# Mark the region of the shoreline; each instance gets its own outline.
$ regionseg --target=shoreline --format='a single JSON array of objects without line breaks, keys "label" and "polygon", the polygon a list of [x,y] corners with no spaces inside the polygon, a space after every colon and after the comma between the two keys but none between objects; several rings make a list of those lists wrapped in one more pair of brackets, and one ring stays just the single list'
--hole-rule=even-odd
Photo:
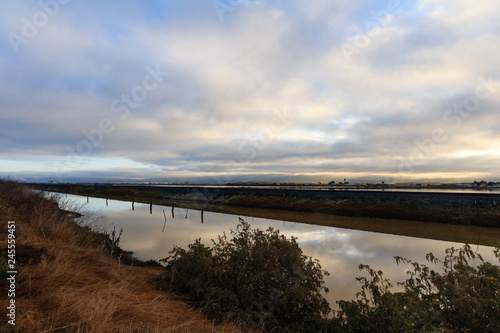
[{"label": "shoreline", "polygon": [[[182,200],[166,200],[141,197],[135,197],[134,203],[149,204],[179,208],[201,210],[218,213],[263,218],[289,222],[293,222],[356,230],[389,234],[453,242],[493,246],[497,245],[500,238],[500,228],[478,226],[456,225],[432,222],[361,217],[343,216],[338,216],[322,213],[300,212],[287,210],[247,207],[219,204],[200,204],[192,201]],[[89,195],[89,197],[132,202],[131,198],[117,195],[109,196]],[[61,195],[66,194],[61,192],[55,192]]]},{"label": "shoreline", "polygon": [[177,204],[196,209],[220,209],[212,206],[222,207],[283,210],[281,211],[321,213],[336,216],[362,217],[438,223],[499,228],[500,224],[500,193],[435,193],[386,191],[312,190],[261,188],[207,187],[194,186],[174,187],[134,185],[84,184],[31,184],[30,186],[38,190],[122,200],[143,202],[167,205]]}]

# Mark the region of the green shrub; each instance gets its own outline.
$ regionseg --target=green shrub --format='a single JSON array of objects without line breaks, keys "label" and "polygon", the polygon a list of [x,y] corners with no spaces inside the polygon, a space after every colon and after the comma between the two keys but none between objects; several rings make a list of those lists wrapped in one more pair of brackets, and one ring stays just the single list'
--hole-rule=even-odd
[{"label": "green shrub", "polygon": [[[427,266],[401,257],[395,257],[398,264],[402,262],[412,266],[412,270],[408,271],[409,279],[398,284],[403,287],[403,292],[390,293],[391,284],[380,271],[376,271],[365,265],[360,265],[360,269],[369,272],[370,279],[362,277],[357,279],[362,285],[362,289],[358,294],[359,300],[338,302],[340,310],[335,320],[338,331],[355,332],[500,332],[500,266],[485,262],[479,254],[471,250],[470,246],[466,245],[458,250],[453,248],[447,249],[445,258],[441,261],[431,253],[427,255],[427,260],[432,263],[441,265],[442,272],[438,273]],[[494,251],[496,258],[499,258],[499,247]]]},{"label": "green shrub", "polygon": [[329,273],[322,270],[318,261],[304,255],[295,238],[288,239],[272,228],[265,231],[251,228],[249,224],[243,221],[237,226],[236,231],[231,231],[233,238],[229,241],[225,234],[216,241],[212,240],[213,246],[208,248],[198,239],[186,249],[175,247],[170,256],[162,260],[166,265],[165,271],[155,281],[157,287],[163,290],[170,290],[187,294],[193,297],[198,307],[211,319],[238,321],[244,329],[258,328],[275,332],[318,332],[326,322],[325,316],[332,311],[322,293],[328,291],[324,285],[323,276]]},{"label": "green shrub", "polygon": [[[439,259],[431,253],[426,256],[430,266],[399,257],[395,257],[398,264],[410,265],[407,280],[398,283],[402,290],[391,292],[393,286],[383,274],[367,265],[359,265],[360,270],[368,272],[368,277],[357,277],[362,286],[356,300],[338,301],[339,309],[333,316],[327,319],[330,309],[321,292],[328,290],[324,286],[323,277],[327,272],[322,270],[317,260],[304,256],[294,237],[288,239],[272,228],[265,231],[251,229],[249,224],[242,222],[232,234],[232,239],[228,240],[225,234],[214,241],[212,247],[204,246],[199,238],[186,249],[175,247],[170,256],[162,260],[166,265],[165,271],[154,281],[159,289],[180,292],[191,296],[195,303],[209,318],[220,321],[239,321],[243,329],[258,329],[275,332],[488,332],[500,332],[500,266],[487,262],[467,245],[459,249],[447,248],[444,259]],[[495,257],[500,260],[500,247],[494,250]]]}]

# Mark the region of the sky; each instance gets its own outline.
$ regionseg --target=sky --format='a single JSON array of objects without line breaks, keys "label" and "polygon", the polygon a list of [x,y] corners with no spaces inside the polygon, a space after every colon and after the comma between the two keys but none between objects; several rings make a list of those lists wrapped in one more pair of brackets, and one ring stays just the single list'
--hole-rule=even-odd
[{"label": "sky", "polygon": [[14,1],[0,0],[3,9],[0,16],[0,177],[63,181],[153,180],[225,183],[231,181],[360,181],[449,181],[500,180],[500,1],[441,0],[387,1],[284,0],[88,1],[64,0]]}]

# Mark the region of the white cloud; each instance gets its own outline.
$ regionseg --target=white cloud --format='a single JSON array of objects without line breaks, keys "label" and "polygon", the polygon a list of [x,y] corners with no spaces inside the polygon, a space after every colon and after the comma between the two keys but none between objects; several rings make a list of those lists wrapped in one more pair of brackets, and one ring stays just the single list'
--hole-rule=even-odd
[{"label": "white cloud", "polygon": [[[307,4],[301,1],[250,2],[236,7],[221,22],[211,5],[200,1],[171,5],[154,1],[144,5],[132,2],[102,4],[94,1],[67,4],[15,54],[6,37],[0,43],[0,120],[2,124],[0,159],[22,161],[29,154],[47,157],[47,161],[66,158],[66,145],[76,147],[85,137],[81,131],[97,128],[102,118],[110,118],[115,126],[88,158],[126,158],[141,163],[152,163],[165,170],[164,176],[175,176],[178,169],[185,175],[231,168],[234,173],[329,174],[344,172],[362,176],[397,172],[401,158],[407,158],[417,146],[416,141],[431,138],[433,130],[442,128],[448,138],[425,156],[425,162],[405,177],[440,175],[444,178],[482,171],[498,177],[499,154],[482,153],[498,150],[494,143],[500,139],[497,114],[500,86],[498,20],[500,5],[491,1],[479,2],[421,0],[415,7],[402,2],[403,11],[391,17],[390,23],[370,32],[369,43],[347,61],[342,51],[343,44],[354,43],[352,27],[364,27],[373,17],[371,13],[386,10],[387,2],[357,3],[316,0]],[[112,103],[142,83],[147,66],[157,66],[171,74],[123,119],[112,111]],[[446,111],[475,93],[479,76],[494,80],[495,93],[487,100],[482,101],[479,110],[462,119],[459,127],[444,118]],[[1,15],[0,32],[4,36],[13,31],[21,33],[23,15],[29,18],[41,8],[36,5],[5,4],[12,15]],[[288,116],[277,124],[275,111],[285,109]],[[11,172],[8,162],[0,172]],[[34,171],[39,168],[39,161],[33,161]]]}]

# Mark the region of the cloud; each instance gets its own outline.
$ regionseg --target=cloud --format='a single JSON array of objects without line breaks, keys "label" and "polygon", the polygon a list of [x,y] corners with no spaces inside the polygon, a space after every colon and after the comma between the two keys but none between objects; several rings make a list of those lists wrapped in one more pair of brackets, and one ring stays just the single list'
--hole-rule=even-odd
[{"label": "cloud", "polygon": [[[424,162],[399,176],[409,178],[425,177],[431,173],[446,180],[451,175],[480,172],[493,178],[498,176],[499,155],[495,153],[498,140],[499,70],[498,4],[424,0],[414,3],[401,1],[400,10],[388,16],[389,2],[346,3],[317,0],[307,4],[301,1],[244,1],[225,14],[222,22],[210,2],[195,1],[175,5],[153,0],[145,4],[128,1],[118,3],[70,2],[59,7],[26,43],[19,44],[17,54],[8,36],[13,33],[23,37],[23,25],[45,10],[40,4],[4,3],[5,12],[0,15],[0,111],[1,132],[0,173],[13,173],[11,161],[17,161],[30,177],[29,156],[33,156],[31,173],[51,174],[55,162],[62,163],[86,141],[93,143],[86,133],[98,130],[103,119],[111,122],[113,129],[103,135],[84,158],[104,161],[101,169],[65,166],[65,174],[97,174],[121,163],[111,163],[113,159],[134,161],[137,174],[154,164],[157,177],[212,175],[218,173],[276,175],[334,175],[338,171],[361,177],[399,173],[401,161],[408,161],[421,142],[431,139],[435,130],[441,130],[447,137],[424,156]],[[458,113],[452,109],[476,94],[480,78],[488,80],[489,97],[481,100],[475,112]],[[153,89],[144,89],[149,67],[170,73]],[[346,59],[343,49],[347,44],[356,47],[356,52]],[[130,175],[124,169],[116,168],[116,175]],[[356,38],[365,38],[366,44],[356,46]]]}]

